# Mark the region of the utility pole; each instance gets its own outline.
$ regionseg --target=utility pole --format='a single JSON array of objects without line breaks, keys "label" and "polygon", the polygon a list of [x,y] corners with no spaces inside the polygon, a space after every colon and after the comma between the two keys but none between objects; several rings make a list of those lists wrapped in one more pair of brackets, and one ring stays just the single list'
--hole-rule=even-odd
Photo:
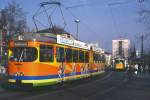
[{"label": "utility pole", "polygon": [[142,33],[141,38],[141,59],[143,59],[144,49],[143,51],[144,45],[143,46],[144,43],[144,35]]},{"label": "utility pole", "polygon": [[77,23],[77,28],[76,37],[78,41],[79,28],[79,25],[80,21],[78,18],[77,20],[75,20],[76,25]]},{"label": "utility pole", "polygon": [[3,43],[2,39],[3,40],[2,36],[3,38],[2,31],[0,28],[0,54],[2,57],[2,41]]}]

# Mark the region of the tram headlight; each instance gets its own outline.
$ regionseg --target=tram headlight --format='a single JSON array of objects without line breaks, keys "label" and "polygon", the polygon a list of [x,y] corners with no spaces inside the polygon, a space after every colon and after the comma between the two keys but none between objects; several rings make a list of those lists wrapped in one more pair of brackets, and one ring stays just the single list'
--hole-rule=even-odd
[{"label": "tram headlight", "polygon": [[20,76],[24,76],[24,73],[22,72],[20,72]]},{"label": "tram headlight", "polygon": [[20,74],[17,72],[13,75],[18,76]]},{"label": "tram headlight", "polygon": [[17,73],[14,75],[17,76]]},{"label": "tram headlight", "polygon": [[17,72],[13,75],[18,76],[24,76],[24,73],[22,72]]}]

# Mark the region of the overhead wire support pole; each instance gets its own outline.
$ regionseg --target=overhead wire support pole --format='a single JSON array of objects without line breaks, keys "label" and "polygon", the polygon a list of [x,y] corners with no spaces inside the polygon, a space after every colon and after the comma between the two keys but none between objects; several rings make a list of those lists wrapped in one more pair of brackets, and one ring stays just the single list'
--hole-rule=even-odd
[{"label": "overhead wire support pole", "polygon": [[143,51],[144,47],[144,35],[142,33],[141,38],[141,59],[143,59],[144,49]]},{"label": "overhead wire support pole", "polygon": [[3,40],[2,30],[0,28],[0,38],[1,36],[0,41],[0,54],[2,57],[2,53],[3,49],[2,51],[3,47],[2,48],[3,44],[2,46],[3,42],[2,44]]}]

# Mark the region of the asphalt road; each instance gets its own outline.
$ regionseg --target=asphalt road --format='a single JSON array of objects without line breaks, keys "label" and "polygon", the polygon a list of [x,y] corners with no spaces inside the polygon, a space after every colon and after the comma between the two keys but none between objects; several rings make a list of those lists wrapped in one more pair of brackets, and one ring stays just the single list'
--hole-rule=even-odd
[{"label": "asphalt road", "polygon": [[[127,76],[125,72],[110,72],[108,73],[92,79],[86,79],[82,81],[72,82],[66,83],[63,85],[59,86],[47,87],[43,89],[37,89],[25,91],[23,90],[9,90],[4,88],[0,88],[0,100],[150,100],[150,75],[148,74],[141,74],[137,76],[135,76],[130,79]],[[2,83],[3,81],[1,80],[0,82]]]}]

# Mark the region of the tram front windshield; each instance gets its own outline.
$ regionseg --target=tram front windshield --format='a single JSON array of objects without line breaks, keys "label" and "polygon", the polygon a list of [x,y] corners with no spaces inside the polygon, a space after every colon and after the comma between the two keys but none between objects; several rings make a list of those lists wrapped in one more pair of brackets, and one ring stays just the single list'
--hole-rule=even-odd
[{"label": "tram front windshield", "polygon": [[123,63],[123,60],[116,60],[116,63]]},{"label": "tram front windshield", "polygon": [[37,58],[37,49],[33,47],[13,47],[15,48],[11,48],[11,52],[12,52],[10,59],[11,61],[22,62],[31,62],[36,60]]}]

